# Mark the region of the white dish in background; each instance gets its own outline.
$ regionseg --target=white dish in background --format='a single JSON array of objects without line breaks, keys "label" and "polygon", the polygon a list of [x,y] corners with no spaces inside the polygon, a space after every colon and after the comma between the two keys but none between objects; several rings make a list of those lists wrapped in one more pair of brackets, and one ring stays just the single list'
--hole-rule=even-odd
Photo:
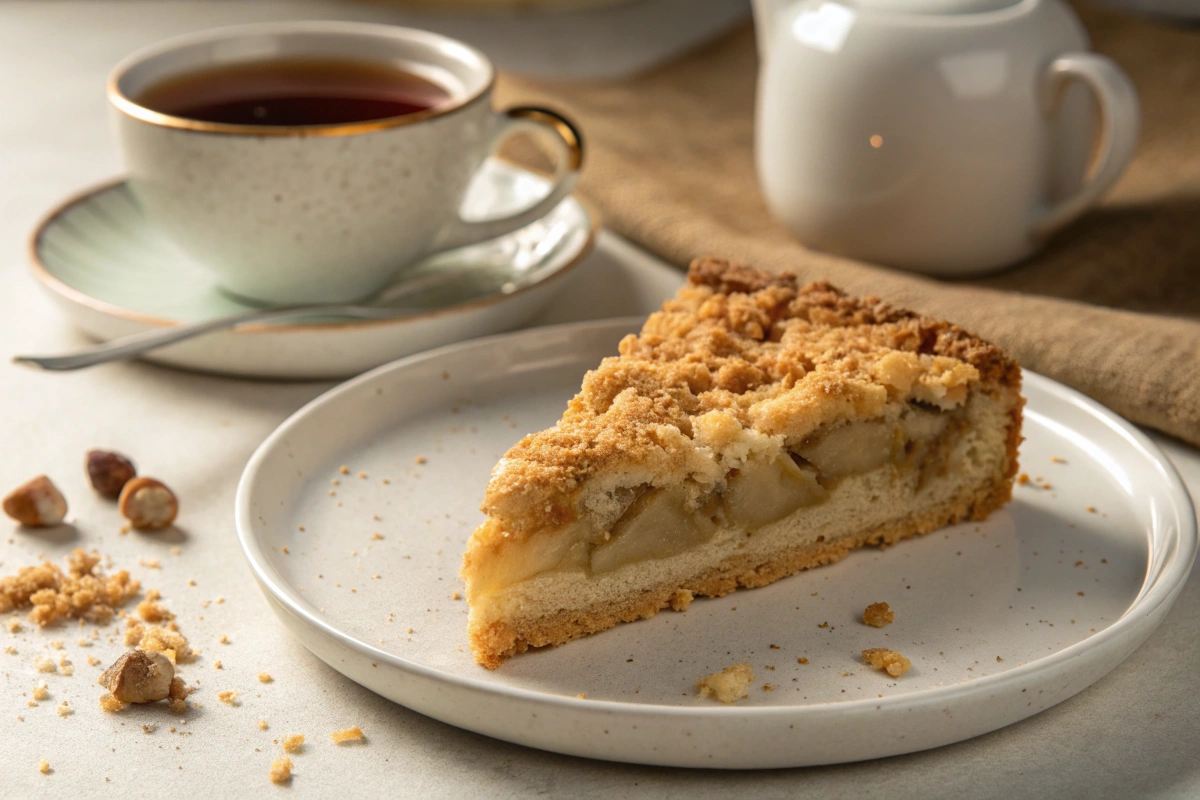
[{"label": "white dish in background", "polygon": [[[499,239],[437,255],[404,271],[395,286],[443,268],[482,266],[480,280],[403,297],[402,306],[428,309],[412,316],[382,321],[336,320],[249,326],[201,337],[147,354],[145,359],[186,369],[242,376],[301,379],[348,377],[400,357],[446,344],[517,328],[546,306],[564,282],[560,279],[589,252],[599,227],[598,212],[573,195],[538,222]],[[31,235],[30,254],[34,273],[76,328],[103,342],[158,327],[233,314],[258,307],[219,290],[211,273],[185,256],[148,221],[122,180],[77,195],[49,213]],[[486,163],[464,201],[464,215],[471,219],[503,215],[530,204],[549,190],[545,177],[494,158]],[[535,284],[507,295],[499,290],[507,280],[532,271],[541,276]],[[519,273],[509,268],[519,260]]]},{"label": "white dish in background", "polygon": [[[1195,520],[1188,494],[1161,452],[1130,425],[1086,398],[1046,378],[1026,373],[1026,421],[1021,468],[1052,487],[1018,486],[1012,503],[983,523],[959,525],[890,548],[858,551],[840,563],[792,576],[768,587],[695,602],[683,615],[668,612],[557,648],[525,654],[490,672],[476,665],[468,651],[458,567],[491,467],[520,435],[554,423],[580,379],[641,320],[617,320],[545,328],[447,347],[390,364],[332,390],[296,413],[259,448],[245,470],[237,496],[236,523],[243,548],[273,610],[307,647],[337,670],[383,696],[453,725],[533,747],[601,759],[673,766],[741,768],[800,766],[875,758],[939,746],[998,729],[1065,700],[1099,679],[1137,648],[1161,621],[1183,585],[1197,550]],[[730,707],[697,698],[693,681],[704,674],[748,660],[758,676],[749,699]],[[887,645],[913,660],[911,672],[896,680],[862,665],[859,652]],[[861,624],[862,608],[880,599],[893,605],[897,621],[881,631]]]}]

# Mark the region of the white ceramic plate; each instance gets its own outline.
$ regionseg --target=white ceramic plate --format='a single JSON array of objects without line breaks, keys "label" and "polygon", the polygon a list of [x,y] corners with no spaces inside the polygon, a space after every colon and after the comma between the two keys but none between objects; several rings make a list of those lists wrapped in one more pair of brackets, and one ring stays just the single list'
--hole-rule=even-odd
[{"label": "white ceramic plate", "polygon": [[[438,255],[400,273],[397,284],[447,268],[480,267],[479,278],[404,297],[403,306],[424,309],[421,313],[393,320],[374,321],[332,320],[296,324],[256,325],[201,337],[147,354],[147,360],[207,372],[271,378],[337,378],[351,376],[400,357],[449,343],[516,328],[549,303],[562,282],[557,280],[589,252],[600,223],[597,213],[577,197],[570,197],[540,221],[499,239]],[[244,300],[220,291],[210,273],[178,250],[144,215],[123,180],[84,192],[51,211],[34,232],[30,244],[33,272],[76,327],[102,342],[157,327],[213,318],[252,309]],[[468,219],[500,216],[529,205],[548,191],[548,181],[536,174],[493,158],[487,162],[465,198],[463,212]],[[532,273],[536,282],[509,295],[500,291],[505,282]]]},{"label": "white ceramic plate", "polygon": [[[735,768],[803,766],[889,756],[959,741],[1021,720],[1080,692],[1126,658],[1160,623],[1182,586],[1196,552],[1195,520],[1186,490],[1159,450],[1131,426],[1078,393],[1026,372],[1026,423],[1021,468],[1051,487],[1019,486],[1014,501],[984,523],[955,526],[883,551],[861,550],[839,563],[719,599],[699,600],[684,614],[668,612],[557,648],[518,656],[493,673],[476,665],[468,652],[458,567],[492,464],[519,436],[554,423],[583,377],[640,319],[551,327],[455,345],[390,364],[326,393],[290,418],[258,449],[246,468],[237,494],[237,528],[245,553],[274,611],[310,650],[345,675],[396,702],[454,725],[529,746],[594,758],[662,765]],[[696,677],[748,660],[758,678],[748,700],[729,707],[695,696]],[[897,680],[863,666],[858,653],[870,646],[890,646],[913,660],[913,670]],[[863,607],[881,599],[895,608],[896,622],[880,631],[861,624]]]}]

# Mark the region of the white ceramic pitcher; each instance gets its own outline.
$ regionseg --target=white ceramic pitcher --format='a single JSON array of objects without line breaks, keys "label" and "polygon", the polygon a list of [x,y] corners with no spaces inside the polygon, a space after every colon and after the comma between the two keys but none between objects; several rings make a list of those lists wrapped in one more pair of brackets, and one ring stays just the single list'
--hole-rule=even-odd
[{"label": "white ceramic pitcher", "polygon": [[1035,251],[1048,235],[1078,217],[1117,180],[1134,152],[1139,126],[1138,96],[1128,77],[1108,58],[1088,52],[1088,39],[1074,13],[1060,0],[754,0],[760,59],[756,154],[759,178],[769,206],[807,246],[859,259],[937,275],[978,275],[1010,265]]}]

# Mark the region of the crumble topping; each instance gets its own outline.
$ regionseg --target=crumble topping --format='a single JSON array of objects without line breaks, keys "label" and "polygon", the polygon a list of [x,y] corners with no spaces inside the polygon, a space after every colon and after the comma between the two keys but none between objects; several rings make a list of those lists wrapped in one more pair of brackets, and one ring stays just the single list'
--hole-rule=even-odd
[{"label": "crumble topping", "polygon": [[[876,419],[888,402],[913,401],[948,410],[960,406],[972,385],[1016,384],[1019,368],[1002,351],[955,326],[891,306],[875,298],[853,299],[824,282],[801,286],[791,274],[768,275],[744,266],[709,259],[693,262],[686,285],[644,324],[641,334],[623,339],[619,356],[607,358],[586,379],[557,426],[525,437],[495,466],[482,509],[492,519],[475,533],[480,544],[524,537],[540,529],[570,523],[580,516],[580,483],[599,472],[620,472],[625,485],[668,485],[689,478],[708,490],[755,451],[798,444],[830,422]],[[604,518],[604,497],[590,497],[587,511]]]},{"label": "crumble topping", "polygon": [[711,696],[723,703],[730,704],[748,696],[747,689],[754,680],[754,673],[749,663],[743,663],[730,666],[718,672],[697,679],[696,683],[700,697],[705,698]]},{"label": "crumble topping", "polygon": [[863,661],[875,669],[885,671],[893,677],[898,677],[906,673],[911,667],[911,661],[898,652],[885,648],[870,648],[862,651]]},{"label": "crumble topping", "polygon": [[886,602],[878,602],[870,605],[864,610],[863,619],[864,623],[872,627],[881,628],[894,621],[894,613]]}]

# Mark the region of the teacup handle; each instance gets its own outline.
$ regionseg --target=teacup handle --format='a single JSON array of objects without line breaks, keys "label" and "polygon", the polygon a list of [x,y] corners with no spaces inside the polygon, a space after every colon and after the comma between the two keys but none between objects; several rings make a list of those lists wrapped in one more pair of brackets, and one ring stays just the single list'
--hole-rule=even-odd
[{"label": "teacup handle", "polygon": [[559,204],[572,190],[577,182],[583,158],[582,138],[576,127],[565,117],[549,109],[530,106],[518,106],[497,113],[498,123],[492,142],[493,149],[508,138],[523,131],[533,133],[551,131],[559,147],[559,163],[555,182],[548,195],[526,209],[505,217],[473,221],[456,218],[450,221],[433,244],[432,251],[442,251],[473,244],[502,236],[537,221]]},{"label": "teacup handle", "polygon": [[1091,175],[1077,192],[1041,214],[1034,220],[1033,233],[1037,236],[1045,236],[1076,219],[1116,182],[1132,157],[1138,138],[1140,123],[1139,101],[1136,90],[1128,76],[1109,58],[1093,53],[1079,52],[1059,56],[1048,65],[1042,83],[1043,110],[1048,115],[1054,112],[1061,87],[1069,80],[1079,79],[1092,91],[1097,100],[1101,118],[1101,138],[1098,157]]}]

